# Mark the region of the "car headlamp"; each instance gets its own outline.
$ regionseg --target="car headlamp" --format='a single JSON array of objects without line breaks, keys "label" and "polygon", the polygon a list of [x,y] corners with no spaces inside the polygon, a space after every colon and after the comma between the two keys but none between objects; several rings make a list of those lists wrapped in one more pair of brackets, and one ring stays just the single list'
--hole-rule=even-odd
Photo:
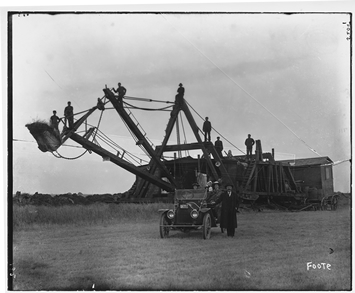
[{"label": "car headlamp", "polygon": [[190,214],[193,219],[194,219],[198,218],[199,214],[199,212],[198,211],[194,209],[195,210],[192,210]]},{"label": "car headlamp", "polygon": [[170,219],[173,219],[175,215],[173,210],[169,210],[167,213],[167,217]]}]

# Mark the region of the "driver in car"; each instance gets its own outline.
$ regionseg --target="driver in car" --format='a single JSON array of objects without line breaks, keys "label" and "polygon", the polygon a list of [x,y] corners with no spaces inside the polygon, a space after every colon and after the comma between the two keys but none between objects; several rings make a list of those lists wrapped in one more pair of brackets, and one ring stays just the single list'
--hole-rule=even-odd
[{"label": "driver in car", "polygon": [[[220,188],[221,183],[219,181],[215,181],[214,183],[213,181],[213,191],[208,192],[207,199],[206,199],[208,203],[216,202],[219,198],[223,191]],[[212,213],[216,221],[220,222],[221,212],[221,204],[218,204],[212,208]],[[224,233],[224,230],[221,226],[221,232]]]}]

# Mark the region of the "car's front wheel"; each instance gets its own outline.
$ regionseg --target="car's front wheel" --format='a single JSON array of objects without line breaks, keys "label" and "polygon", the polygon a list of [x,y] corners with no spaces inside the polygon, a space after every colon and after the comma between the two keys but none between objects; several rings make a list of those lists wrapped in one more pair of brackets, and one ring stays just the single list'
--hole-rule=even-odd
[{"label": "car's front wheel", "polygon": [[166,213],[162,213],[160,219],[160,234],[161,238],[167,238],[169,236],[169,232],[170,228],[165,226],[169,224],[166,216]]},{"label": "car's front wheel", "polygon": [[211,235],[211,217],[209,213],[207,213],[204,215],[203,222],[203,239],[209,239]]}]

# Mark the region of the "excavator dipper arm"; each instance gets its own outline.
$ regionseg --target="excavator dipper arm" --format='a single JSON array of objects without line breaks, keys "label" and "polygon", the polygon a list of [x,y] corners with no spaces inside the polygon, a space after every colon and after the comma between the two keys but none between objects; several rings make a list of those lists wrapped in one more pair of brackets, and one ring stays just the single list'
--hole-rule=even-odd
[{"label": "excavator dipper arm", "polygon": [[70,138],[87,149],[92,151],[97,154],[103,157],[108,157],[112,163],[113,163],[134,174],[146,180],[167,191],[174,191],[175,187],[167,182],[166,182],[144,170],[141,168],[135,166],[120,158],[116,155],[108,151],[77,134],[72,132]]}]

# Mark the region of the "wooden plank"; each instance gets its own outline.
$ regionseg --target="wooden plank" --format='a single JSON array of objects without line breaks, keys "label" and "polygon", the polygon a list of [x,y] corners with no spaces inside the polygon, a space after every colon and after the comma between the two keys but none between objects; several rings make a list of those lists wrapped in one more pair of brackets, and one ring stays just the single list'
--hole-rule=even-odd
[{"label": "wooden plank", "polygon": [[258,191],[257,192],[251,191],[243,191],[244,194],[253,195],[264,196],[283,197],[295,197],[295,194],[291,193],[288,193],[272,192],[271,193]]},{"label": "wooden plank", "polygon": [[250,184],[252,177],[256,167],[256,164],[254,163],[250,163],[254,165],[253,166],[247,181],[244,187],[244,190],[246,190],[248,185]]},{"label": "wooden plank", "polygon": [[268,187],[267,176],[267,167],[263,166],[261,166],[262,168],[262,173],[263,177],[262,175],[263,188],[266,192]]},{"label": "wooden plank", "polygon": [[283,175],[282,171],[283,167],[281,163],[279,163],[279,170],[280,186],[280,192],[284,192],[285,191],[285,187]]},{"label": "wooden plank", "polygon": [[248,166],[243,175],[243,180],[242,185],[244,188],[247,184],[247,182],[252,171],[253,165],[252,163],[249,163]]},{"label": "wooden plank", "polygon": [[261,165],[258,165],[258,172],[257,185],[256,190],[258,191],[262,191],[263,187],[263,169]]},{"label": "wooden plank", "polygon": [[290,168],[291,167],[287,166],[285,168],[285,172],[287,175],[289,179],[290,186],[293,187],[296,192],[299,192],[298,187],[296,183]]},{"label": "wooden plank", "polygon": [[259,168],[256,162],[255,165],[255,169],[254,173],[255,173],[254,179],[254,183],[253,190],[255,192],[257,191],[257,187],[258,175],[258,170]]},{"label": "wooden plank", "polygon": [[275,185],[276,189],[275,187],[275,192],[280,192],[279,187],[278,172],[278,166],[276,165],[274,165],[275,175],[275,181],[276,187]]},{"label": "wooden plank", "polygon": [[256,148],[256,161],[263,161],[263,156],[261,142],[260,140],[256,140],[256,144],[255,142]]},{"label": "wooden plank", "polygon": [[275,165],[272,165],[272,192],[275,192],[276,188],[276,184],[275,173]]},{"label": "wooden plank", "polygon": [[282,173],[284,185],[284,192],[287,192],[286,187],[286,179],[288,182],[289,188],[290,186],[291,188],[290,183],[285,173],[284,166],[281,166],[282,170]]},{"label": "wooden plank", "polygon": [[197,143],[189,143],[189,144],[171,145],[167,145],[163,147],[164,146],[157,146],[157,149],[163,149],[164,152],[182,151],[185,150],[197,150],[201,149],[201,144]]},{"label": "wooden plank", "polygon": [[271,173],[272,168],[270,164],[267,168],[267,192],[270,193],[271,191],[271,179],[272,173],[271,175],[272,171]]}]

